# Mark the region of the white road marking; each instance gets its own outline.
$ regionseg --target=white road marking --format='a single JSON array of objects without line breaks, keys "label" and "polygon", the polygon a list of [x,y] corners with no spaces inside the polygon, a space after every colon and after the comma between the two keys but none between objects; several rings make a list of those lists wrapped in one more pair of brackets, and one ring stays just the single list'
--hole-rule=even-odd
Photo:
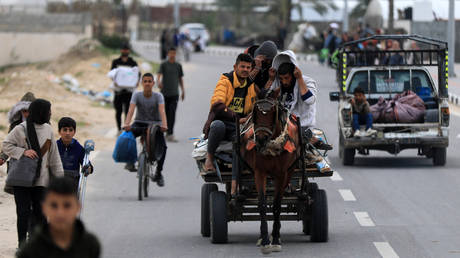
[{"label": "white road marking", "polygon": [[119,131],[115,128],[110,129],[105,135],[105,138],[115,138],[118,132]]},{"label": "white road marking", "polygon": [[333,181],[342,181],[343,179],[337,171],[334,171],[332,176],[329,178]]},{"label": "white road marking", "polygon": [[350,189],[340,189],[338,190],[340,194],[344,200],[345,201],[356,201],[356,199],[354,195]]},{"label": "white road marking", "polygon": [[90,160],[95,160],[100,152],[101,151],[94,151],[90,153]]},{"label": "white road marking", "polygon": [[400,258],[388,242],[374,242],[374,244],[380,254],[383,258]]},{"label": "white road marking", "polygon": [[374,227],[375,225],[374,223],[367,212],[354,212],[354,214],[357,220],[361,226],[366,227]]}]

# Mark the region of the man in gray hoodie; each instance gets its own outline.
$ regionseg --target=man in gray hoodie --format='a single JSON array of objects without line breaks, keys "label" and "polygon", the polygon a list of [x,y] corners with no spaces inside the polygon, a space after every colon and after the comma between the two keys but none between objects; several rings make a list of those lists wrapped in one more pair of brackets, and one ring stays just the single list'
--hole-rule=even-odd
[{"label": "man in gray hoodie", "polygon": [[310,129],[316,127],[316,110],[317,90],[316,81],[309,77],[302,74],[301,70],[298,67],[295,54],[292,51],[288,50],[279,54],[274,58],[272,66],[269,72],[269,79],[267,86],[274,90],[280,88],[280,94],[282,103],[289,112],[300,118],[300,123],[307,140],[314,145],[317,149],[331,150],[333,147],[311,136]]}]

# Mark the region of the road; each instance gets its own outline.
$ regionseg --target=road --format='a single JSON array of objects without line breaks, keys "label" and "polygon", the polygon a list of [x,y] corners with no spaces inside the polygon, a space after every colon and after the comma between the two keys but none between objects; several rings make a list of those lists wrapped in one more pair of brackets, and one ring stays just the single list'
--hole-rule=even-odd
[{"label": "road", "polygon": [[[416,156],[416,151],[404,151],[397,157],[381,152],[371,152],[371,157],[357,157],[355,166],[345,167],[341,165],[337,150],[331,151],[330,158],[337,173],[333,178],[316,179],[319,186],[327,190],[329,205],[330,240],[326,243],[309,243],[309,237],[302,235],[300,222],[282,222],[281,236],[283,243],[283,252],[271,256],[281,257],[460,257],[460,162],[458,158],[460,135],[460,117],[451,116],[451,145],[448,150],[447,165],[441,168],[432,167],[431,160]],[[184,64],[186,91],[186,101],[180,102],[177,116],[176,133],[179,143],[169,143],[164,173],[167,186],[160,188],[150,185],[151,197],[141,202],[137,201],[137,183],[136,174],[125,171],[122,164],[116,164],[112,161],[110,152],[100,152],[94,161],[97,172],[88,179],[88,189],[83,217],[89,230],[95,232],[102,242],[104,257],[257,257],[262,256],[255,245],[259,232],[259,222],[229,223],[229,244],[214,245],[200,235],[200,192],[203,181],[198,176],[195,162],[190,156],[193,144],[187,138],[199,136],[208,112],[210,96],[221,73],[231,71],[235,56],[193,55],[192,63]],[[302,63],[301,68],[304,73],[316,79],[319,86],[317,119],[319,127],[325,129],[328,139],[338,146],[337,120],[337,104],[328,102],[328,92],[336,89],[334,71],[313,63]],[[152,59],[158,54],[146,50],[142,55]]]}]

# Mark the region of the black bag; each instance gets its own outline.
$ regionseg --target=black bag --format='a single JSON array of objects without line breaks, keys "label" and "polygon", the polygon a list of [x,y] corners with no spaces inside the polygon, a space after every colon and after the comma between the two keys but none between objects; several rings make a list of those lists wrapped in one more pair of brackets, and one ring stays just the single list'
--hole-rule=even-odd
[{"label": "black bag", "polygon": [[[19,159],[10,158],[8,166],[8,173],[6,181],[6,185],[11,186],[31,187],[35,184],[36,178],[39,158],[32,159],[24,155]],[[30,149],[30,144],[28,136],[24,126],[24,128],[28,145]]]}]

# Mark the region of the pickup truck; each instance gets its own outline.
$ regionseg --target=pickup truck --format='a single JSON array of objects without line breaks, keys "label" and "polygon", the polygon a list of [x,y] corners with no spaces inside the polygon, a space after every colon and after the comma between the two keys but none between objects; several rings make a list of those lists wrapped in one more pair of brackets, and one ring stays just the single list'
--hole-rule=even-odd
[{"label": "pickup truck", "polygon": [[[339,50],[339,57],[337,69],[337,74],[339,85],[339,91],[330,93],[330,101],[338,101],[339,154],[344,165],[353,165],[356,153],[369,156],[371,150],[383,150],[395,155],[406,149],[418,149],[418,155],[422,155],[433,159],[434,166],[444,166],[446,162],[446,152],[449,142],[448,138],[449,134],[448,75],[447,43],[415,35],[384,35],[380,36],[373,36],[344,44]],[[390,100],[396,94],[410,91],[415,93],[423,100],[425,107],[423,119],[410,123],[383,123],[374,121],[373,128],[378,133],[365,137],[355,137],[352,129],[353,111],[350,103],[354,90],[358,87],[362,88],[371,107],[381,99]],[[415,41],[421,48],[416,50],[361,50],[352,46],[368,41],[383,42],[387,40],[396,40],[400,42],[407,40]],[[429,66],[438,68],[437,81],[435,81],[429,71]],[[397,64],[386,61],[393,55],[401,55],[400,60]]]}]

